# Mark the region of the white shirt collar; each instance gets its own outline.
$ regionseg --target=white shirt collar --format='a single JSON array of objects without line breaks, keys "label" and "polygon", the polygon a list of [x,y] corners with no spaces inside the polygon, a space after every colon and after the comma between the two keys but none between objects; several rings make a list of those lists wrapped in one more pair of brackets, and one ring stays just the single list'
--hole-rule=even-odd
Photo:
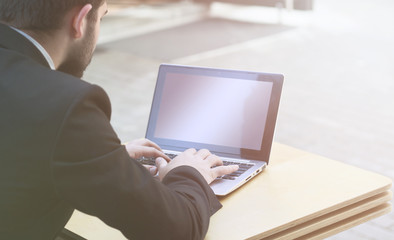
[{"label": "white shirt collar", "polygon": [[10,27],[22,35],[35,45],[37,48],[42,54],[47,61],[49,65],[52,70],[56,70],[54,63],[52,59],[48,53],[41,44],[40,44],[34,39],[30,36],[24,32],[16,28],[12,27]]}]

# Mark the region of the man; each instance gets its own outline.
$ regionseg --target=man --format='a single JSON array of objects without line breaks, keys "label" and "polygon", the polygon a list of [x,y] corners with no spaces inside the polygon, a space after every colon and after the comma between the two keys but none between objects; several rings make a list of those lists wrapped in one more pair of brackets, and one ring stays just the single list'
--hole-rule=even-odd
[{"label": "man", "polygon": [[[207,231],[210,216],[221,207],[208,184],[217,177],[237,170],[236,166],[222,166],[221,160],[207,150],[187,150],[170,162],[156,144],[144,139],[131,142],[125,146],[121,144],[109,122],[111,109],[108,97],[100,87],[87,83],[80,79],[92,56],[99,32],[100,20],[107,12],[106,0],[0,0],[0,114],[0,239],[54,239],[68,221],[74,209],[96,216],[109,225],[118,229],[128,238],[139,239],[203,239]],[[134,159],[143,156],[156,157],[159,180],[152,177],[151,173]],[[152,174],[157,174],[154,168]]]}]

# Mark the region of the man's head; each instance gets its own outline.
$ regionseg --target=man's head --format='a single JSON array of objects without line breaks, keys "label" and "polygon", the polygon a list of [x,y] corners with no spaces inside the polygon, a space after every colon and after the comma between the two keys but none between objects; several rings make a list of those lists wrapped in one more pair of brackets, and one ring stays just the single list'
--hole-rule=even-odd
[{"label": "man's head", "polygon": [[36,38],[40,40],[53,59],[58,70],[71,74],[77,77],[82,77],[84,71],[90,62],[98,37],[100,26],[100,19],[107,13],[106,4],[106,0],[0,0],[0,21],[14,27],[24,31]]},{"label": "man's head", "polygon": [[0,0],[0,21],[19,29],[26,30],[39,30],[43,31],[56,30],[62,26],[65,15],[72,9],[76,7],[81,7],[87,4],[90,4],[94,7],[88,17],[93,18],[98,9],[106,0]]}]

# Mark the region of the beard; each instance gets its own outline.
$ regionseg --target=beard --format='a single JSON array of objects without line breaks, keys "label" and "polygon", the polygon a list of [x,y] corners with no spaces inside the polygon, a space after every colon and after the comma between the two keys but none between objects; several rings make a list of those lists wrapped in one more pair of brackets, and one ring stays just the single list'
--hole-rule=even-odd
[{"label": "beard", "polygon": [[92,58],[95,47],[94,27],[92,25],[94,24],[88,24],[85,37],[81,39],[81,40],[68,54],[65,60],[59,66],[57,70],[74,76],[78,78],[82,78],[85,70],[90,63]]}]

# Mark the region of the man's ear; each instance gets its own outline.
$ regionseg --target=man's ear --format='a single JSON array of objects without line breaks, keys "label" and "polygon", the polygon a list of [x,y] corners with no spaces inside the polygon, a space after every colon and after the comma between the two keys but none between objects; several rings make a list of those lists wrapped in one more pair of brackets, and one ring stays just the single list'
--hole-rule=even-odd
[{"label": "man's ear", "polygon": [[72,23],[73,37],[75,38],[79,38],[83,37],[84,34],[86,21],[85,21],[88,14],[91,10],[92,9],[92,5],[90,4],[86,4],[76,12],[73,18]]}]

